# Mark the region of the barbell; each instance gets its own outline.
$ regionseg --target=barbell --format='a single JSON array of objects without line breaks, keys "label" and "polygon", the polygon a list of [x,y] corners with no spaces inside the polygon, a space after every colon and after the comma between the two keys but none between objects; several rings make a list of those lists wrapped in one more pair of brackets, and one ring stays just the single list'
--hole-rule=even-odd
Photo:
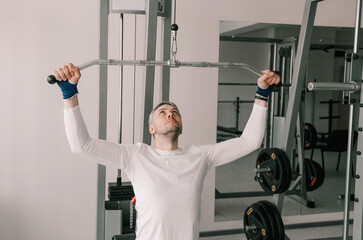
[{"label": "barbell", "polygon": [[[183,62],[176,60],[161,61],[147,60],[128,60],[106,59],[96,59],[85,63],[78,66],[79,70],[82,70],[95,65],[117,65],[122,66],[120,65],[137,66],[160,66],[173,68],[184,67],[189,67],[212,68],[216,68],[245,69],[256,75],[259,77],[262,75],[255,69],[247,64],[241,63],[225,62],[220,63],[214,62]],[[47,79],[48,83],[53,84],[57,82],[57,81],[54,75],[49,75]]]}]

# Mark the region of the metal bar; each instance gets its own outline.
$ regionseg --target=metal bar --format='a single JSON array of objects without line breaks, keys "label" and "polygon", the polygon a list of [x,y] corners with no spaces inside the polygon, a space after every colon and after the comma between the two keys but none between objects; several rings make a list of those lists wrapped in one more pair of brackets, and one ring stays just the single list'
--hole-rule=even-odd
[{"label": "metal bar", "polygon": [[[345,58],[344,73],[344,77],[343,82],[346,83],[348,82],[348,79],[351,79],[349,75],[350,74],[351,62],[351,54],[349,53],[350,54],[346,54]],[[342,95],[342,101],[344,101],[349,98],[349,97],[347,92],[343,92]]]},{"label": "metal bar", "polygon": [[[284,89],[285,88],[281,87],[280,92],[280,97],[279,102],[280,100],[279,107],[279,114],[280,116],[284,116],[284,100],[285,98]],[[286,58],[288,57],[284,56],[282,57],[281,72],[281,83],[284,84],[286,83],[286,60],[287,62]]]},{"label": "metal bar", "polygon": [[[216,188],[215,193],[215,199],[219,199],[238,198],[243,198],[260,197],[273,196],[273,194],[267,193],[263,191],[259,191],[243,192],[227,192],[223,193],[219,192]],[[288,190],[287,192],[286,190],[286,195],[297,195],[300,193],[296,190],[291,190],[293,191]]]},{"label": "metal bar", "polygon": [[235,104],[236,108],[235,121],[235,131],[238,131],[239,127],[239,112],[240,114],[239,107],[240,107],[239,104],[240,100],[239,102],[239,97],[236,97],[236,104],[235,102],[236,106]]},{"label": "metal bar", "polygon": [[271,172],[271,168],[267,167],[268,168],[255,168],[255,172],[258,173],[267,173]]},{"label": "metal bar", "polygon": [[[97,197],[97,226],[96,232],[97,240],[104,240],[105,236],[105,211],[104,204],[105,200],[106,176],[106,167],[102,165],[98,164],[98,174]],[[107,128],[107,87],[108,83],[107,78],[107,66],[100,66],[99,77],[99,115],[98,138],[106,140]],[[99,53],[99,59],[108,59],[108,28],[109,0],[100,0],[100,18]]]},{"label": "metal bar", "polygon": [[342,101],[337,101],[330,100],[328,101],[321,101],[318,103],[323,104],[329,104],[330,102],[331,101],[333,103],[342,103]]},{"label": "metal bar", "polygon": [[[119,143],[122,143],[122,120],[123,102],[123,65],[120,65],[120,91],[119,100],[120,106],[119,111]],[[120,14],[120,60],[123,60],[123,55],[124,37],[124,15],[122,14]]]},{"label": "metal bar", "polygon": [[356,84],[358,83],[352,82],[348,83],[332,82],[310,82],[308,85],[308,90],[311,91],[328,91],[326,90],[333,91],[355,91],[360,90],[360,86]]},{"label": "metal bar", "polygon": [[[293,147],[294,139],[295,129],[299,106],[301,98],[301,91],[303,87],[304,80],[307,60],[308,56],[311,39],[312,32],[316,11],[318,1],[307,0],[305,5],[301,28],[300,29],[299,39],[296,56],[294,63],[293,73],[293,77],[290,95],[286,113],[286,119],[285,130],[283,134],[282,143],[282,149],[286,152],[287,156],[291,156]],[[280,212],[282,212],[282,208],[284,196],[284,194],[278,194],[275,198],[276,204]]]},{"label": "metal bar", "polygon": [[[253,103],[256,101],[250,100],[240,100],[237,102],[242,103]],[[229,101],[227,101],[229,100],[225,101],[218,101],[218,103],[236,103],[235,99],[233,102],[233,100]]]},{"label": "metal bar", "polygon": [[[257,86],[257,83],[218,83],[218,85],[233,86],[240,86],[238,85],[245,86]],[[280,86],[290,87],[292,85],[290,84],[282,84],[280,85],[279,83],[279,87]]]},{"label": "metal bar", "polygon": [[[170,29],[171,23],[172,1],[170,0],[166,0],[165,5],[165,13],[166,15],[164,19],[163,40],[163,60],[166,61],[171,58],[170,57],[170,52],[171,36]],[[168,101],[169,99],[170,87],[170,68],[168,67],[162,67],[162,101]]]},{"label": "metal bar", "polygon": [[[350,187],[351,185],[350,170],[353,162],[356,162],[356,157],[357,147],[354,143],[354,137],[355,131],[358,127],[359,116],[360,106],[360,97],[361,93],[354,92],[349,94],[349,98],[350,106],[348,140],[347,152],[346,179],[345,196],[351,196],[350,195]],[[349,77],[348,82],[356,82],[360,87],[362,80],[362,56],[358,55],[359,33],[361,21],[361,14],[362,0],[357,0],[356,15],[355,24],[354,47],[354,51],[351,60],[351,65]],[[345,198],[344,211],[344,221],[343,238],[344,240],[348,239],[349,229],[349,209],[350,201],[349,197]],[[360,239],[362,232],[362,203],[359,203],[358,211],[355,210],[355,214],[361,218],[358,218],[353,219],[356,221],[358,230],[354,229],[354,233],[358,233]],[[353,233],[354,239],[359,239],[354,235]]]},{"label": "metal bar", "polygon": [[107,59],[96,59],[87,62],[78,66],[81,71],[89,67],[96,65],[119,65],[142,66],[166,66],[174,68],[181,67],[190,67],[213,68],[237,69],[246,69],[259,77],[262,75],[257,70],[247,64],[242,63],[224,62],[220,63],[214,62],[191,62],[169,61],[171,60],[166,61],[144,60],[129,60]]},{"label": "metal bar", "polygon": [[[347,164],[346,177],[345,194],[346,198],[344,204],[344,223],[343,238],[344,240],[348,239],[349,229],[349,208],[350,200],[348,196],[350,196],[350,187],[351,183],[350,174],[350,170],[353,162],[356,162],[357,158],[357,144],[353,144],[354,142],[354,135],[355,131],[358,127],[359,117],[360,98],[361,92],[359,93],[354,92],[349,94],[349,100],[350,104],[349,115],[348,145],[347,152]],[[359,34],[362,15],[362,0],[357,0],[357,4],[355,21],[354,36],[354,46],[353,55],[351,61],[351,65],[349,77],[350,82],[356,82],[360,86],[362,82],[362,56],[358,54]],[[354,223],[357,223],[357,229],[358,230],[354,229],[354,233],[358,232],[360,239],[362,236],[362,203],[358,203],[354,208],[355,212],[360,218],[354,218]],[[358,239],[354,234],[353,235],[353,239]],[[359,212],[356,212],[356,209],[359,209]],[[358,192],[362,191],[359,188]]]},{"label": "metal bar", "polygon": [[240,86],[238,85],[243,86],[257,86],[257,83],[218,83],[218,85],[227,86]]},{"label": "metal bar", "polygon": [[333,116],[329,117],[330,116],[326,117],[319,117],[319,119],[338,119],[341,117],[337,116]]},{"label": "metal bar", "polygon": [[[107,129],[107,93],[108,83],[107,66],[100,65],[99,80],[99,135],[99,139],[106,139]],[[100,0],[100,38],[99,53],[100,61],[107,61],[108,55],[108,14],[109,6],[108,0]]]},{"label": "metal bar", "polygon": [[226,41],[241,42],[245,42],[262,43],[279,43],[283,42],[283,39],[266,38],[250,37],[243,37],[225,36],[220,36],[220,41]]},{"label": "metal bar", "polygon": [[231,69],[229,68],[236,69],[245,69],[251,72],[260,77],[261,75],[261,73],[257,70],[247,64],[241,63],[227,63],[205,62],[179,62],[177,60],[177,62],[178,67],[195,67],[212,68],[210,67],[224,68]]},{"label": "metal bar", "polygon": [[350,174],[353,158],[356,159],[356,155],[352,155],[357,151],[352,150],[353,146],[353,142],[354,130],[357,128],[358,124],[356,120],[359,113],[359,105],[355,104],[351,104],[353,105],[350,105],[349,117],[348,138],[347,157],[346,174],[345,195],[346,196],[344,203],[344,210],[343,239],[346,240],[348,239],[349,229],[349,213],[350,197],[349,199],[350,193],[350,187],[351,183],[350,178],[351,178]]},{"label": "metal bar", "polygon": [[[347,154],[346,181],[345,196],[347,196],[345,200],[344,209],[344,221],[343,238],[344,240],[348,239],[349,229],[349,210],[350,200],[348,196],[350,196],[350,184],[351,186],[350,170],[353,162],[356,162],[357,155],[356,157],[357,146],[353,144],[354,142],[354,135],[355,131],[358,127],[360,102],[360,97],[361,93],[356,93],[354,92],[349,95],[350,108],[348,138]],[[351,60],[350,77],[350,82],[356,82],[360,87],[362,80],[362,56],[358,54],[359,34],[361,22],[361,16],[362,0],[357,0],[356,15],[355,23],[354,40],[354,46],[353,55]],[[362,229],[362,218],[356,219],[358,231],[356,230],[353,232],[360,232],[359,235],[361,235]],[[361,217],[362,215],[362,209],[361,207],[362,203],[360,203],[358,208],[360,212],[354,212]],[[355,240],[357,237],[353,235]]]},{"label": "metal bar", "polygon": [[168,64],[168,62],[161,61],[157,61],[137,60],[127,60],[109,59],[96,59],[87,62],[81,65],[79,65],[79,69],[82,70],[95,65],[120,65],[139,66],[167,66]]},{"label": "metal bar", "polygon": [[263,228],[264,227],[259,226],[258,228],[256,225],[250,225],[252,226],[247,225],[246,227],[245,225],[245,231],[251,231]]},{"label": "metal bar", "polygon": [[[273,146],[274,126],[275,106],[275,92],[272,92],[270,97],[269,100],[268,108],[269,112],[269,116],[266,118],[270,120],[267,125],[268,127],[266,128],[268,139],[267,141],[266,139],[266,143],[265,147],[271,147]],[[272,69],[276,70],[277,68],[277,53],[278,47],[276,43],[273,46],[271,51],[273,51],[272,64]]]},{"label": "metal bar", "polygon": [[104,240],[105,238],[105,203],[106,183],[106,168],[104,165],[98,164],[98,172],[97,176],[98,180],[97,185],[97,240]]},{"label": "metal bar", "polygon": [[359,33],[361,21],[361,16],[362,0],[357,0],[356,15],[355,21],[354,38],[354,46],[353,51],[354,53],[358,53],[359,47]]},{"label": "metal bar", "polygon": [[[354,216],[353,235],[354,239],[362,239],[363,237],[362,231],[363,229],[363,190],[362,192],[363,186],[363,176],[362,178],[363,170],[363,155],[357,155],[355,154],[356,165],[355,166],[355,187],[354,196],[360,201],[356,203],[354,203]],[[357,141],[359,142],[355,144],[355,147],[359,144],[359,148],[361,148],[363,139],[363,133],[358,131],[358,136]],[[363,118],[361,118],[356,120],[360,124],[357,126],[363,126]],[[361,115],[363,114],[363,109],[362,106],[359,110],[358,114]],[[363,91],[361,91],[361,99],[363,99]],[[358,150],[362,151],[361,149]]]},{"label": "metal bar", "polygon": [[[156,56],[156,43],[157,21],[157,7],[158,5],[157,0],[147,0],[146,19],[146,60],[154,61]],[[150,66],[146,66],[145,73],[145,95],[144,104],[143,141],[146,144],[151,144],[151,137],[149,133],[148,117],[153,108],[154,88],[155,68]]]},{"label": "metal bar", "polygon": [[328,131],[329,135],[331,134],[332,130],[332,120],[333,108],[333,104],[331,99],[329,102],[328,112],[329,110],[328,117],[329,115],[328,122]]}]

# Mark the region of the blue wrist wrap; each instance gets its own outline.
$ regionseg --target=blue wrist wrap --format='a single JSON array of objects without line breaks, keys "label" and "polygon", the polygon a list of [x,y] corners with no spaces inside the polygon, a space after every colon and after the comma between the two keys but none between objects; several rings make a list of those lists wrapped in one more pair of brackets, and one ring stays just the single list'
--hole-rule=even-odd
[{"label": "blue wrist wrap", "polygon": [[77,84],[73,84],[71,83],[67,80],[68,81],[57,81],[58,86],[60,87],[63,95],[63,99],[68,99],[72,97],[73,96],[78,93],[77,86]]},{"label": "blue wrist wrap", "polygon": [[264,89],[263,89],[259,87],[257,89],[256,93],[262,96],[266,97],[270,96],[269,95],[272,91],[275,85],[274,83],[273,85],[269,85],[268,88]]}]

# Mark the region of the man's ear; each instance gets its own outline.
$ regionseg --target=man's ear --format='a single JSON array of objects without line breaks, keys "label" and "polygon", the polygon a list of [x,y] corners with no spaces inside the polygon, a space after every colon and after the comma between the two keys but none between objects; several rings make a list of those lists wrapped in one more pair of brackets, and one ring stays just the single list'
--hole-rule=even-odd
[{"label": "man's ear", "polygon": [[149,126],[149,131],[151,135],[154,135],[156,132],[154,127],[151,123]]}]

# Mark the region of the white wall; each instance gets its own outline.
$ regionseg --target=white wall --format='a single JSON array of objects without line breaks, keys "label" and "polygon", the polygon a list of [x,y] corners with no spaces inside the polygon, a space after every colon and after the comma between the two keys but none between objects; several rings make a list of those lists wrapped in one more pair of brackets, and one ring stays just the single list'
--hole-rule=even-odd
[{"label": "white wall", "polygon": [[[96,163],[81,156],[71,154],[64,133],[61,95],[56,86],[49,86],[45,80],[46,76],[59,66],[70,61],[79,64],[98,57],[98,1],[72,0],[56,1],[42,0],[34,1],[0,1],[0,67],[2,88],[1,101],[0,167],[0,238],[37,240],[44,239],[95,239],[96,215]],[[177,22],[180,28],[178,32],[179,58],[185,61],[218,61],[219,37],[219,20],[271,22],[300,24],[304,3],[300,0],[287,1],[279,0],[273,1],[261,0],[199,1],[185,0],[178,2]],[[218,71],[210,69],[174,69],[171,74],[171,99],[179,105],[183,115],[185,131],[181,140],[181,145],[214,142],[217,111],[217,91]],[[98,113],[98,68],[91,68],[82,72],[82,81],[80,85],[80,99],[83,113],[91,135],[97,137]],[[320,3],[316,22],[323,25],[338,26],[353,26],[355,1],[330,0]],[[214,225],[214,172],[212,171],[206,180],[203,201],[202,230],[222,228],[226,225]],[[111,131],[110,140],[115,141],[118,135]],[[116,119],[110,122],[111,128],[117,128]],[[117,108],[117,102],[110,103],[110,109]],[[117,24],[113,16],[110,25]],[[108,115],[117,118],[117,114],[112,112]],[[117,32],[113,32],[110,36],[117,36]],[[110,45],[116,44],[113,38]],[[118,47],[110,47],[116,51]],[[110,70],[113,76],[115,70]],[[109,90],[115,94],[115,90]],[[195,121],[202,119],[207,121]]]}]

